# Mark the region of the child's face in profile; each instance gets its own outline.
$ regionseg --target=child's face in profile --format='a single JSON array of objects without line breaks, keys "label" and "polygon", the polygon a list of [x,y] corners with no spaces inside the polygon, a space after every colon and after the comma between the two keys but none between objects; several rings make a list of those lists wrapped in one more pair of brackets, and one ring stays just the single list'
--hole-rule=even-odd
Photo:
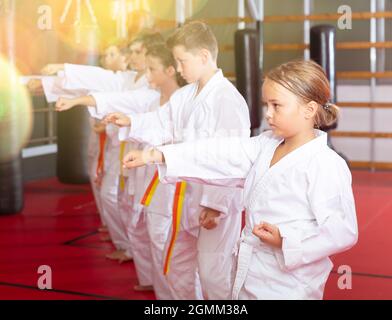
[{"label": "child's face in profile", "polygon": [[173,54],[175,59],[177,63],[177,70],[185,80],[189,83],[197,82],[201,78],[205,65],[201,56],[196,53],[191,52],[186,50],[185,46],[175,46],[173,49]]},{"label": "child's face in profile", "polygon": [[310,123],[309,119],[306,119],[304,111],[305,111],[304,103],[301,102],[296,95],[279,84],[267,78],[263,84],[262,91],[263,101],[267,107],[267,111],[265,117],[267,121],[274,133],[276,135],[283,138],[288,138],[298,134],[303,130],[309,127]]},{"label": "child's face in profile", "polygon": [[125,57],[120,51],[118,47],[113,45],[107,48],[102,59],[102,66],[106,69],[114,71],[125,71],[127,67],[126,59]]},{"label": "child's face in profile", "polygon": [[175,73],[174,67],[172,67],[166,68],[158,57],[148,56],[146,58],[146,65],[147,67],[146,72],[146,76],[148,80],[151,87],[156,89],[160,89]]},{"label": "child's face in profile", "polygon": [[136,43],[131,44],[129,54],[129,60],[128,62],[131,70],[138,72],[143,72],[146,68],[146,50],[141,42],[134,42]]}]

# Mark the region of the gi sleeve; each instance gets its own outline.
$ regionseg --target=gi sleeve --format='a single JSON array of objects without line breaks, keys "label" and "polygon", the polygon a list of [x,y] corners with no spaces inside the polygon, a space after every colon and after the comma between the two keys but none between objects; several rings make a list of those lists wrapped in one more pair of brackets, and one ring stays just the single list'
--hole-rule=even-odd
[{"label": "gi sleeve", "polygon": [[187,181],[219,186],[236,187],[243,187],[246,178],[258,154],[261,150],[260,137],[250,138],[230,137],[232,138],[213,138],[205,140],[198,140],[193,142],[157,147],[163,153],[165,160],[165,164],[158,165],[159,176],[161,181],[165,183],[172,183],[177,181],[178,179]]},{"label": "gi sleeve", "polygon": [[87,94],[87,91],[81,89],[77,90],[69,90],[64,88],[64,79],[61,75],[56,77],[42,77],[42,84],[44,91],[45,96],[48,103],[53,103],[57,101],[60,97],[71,98],[82,96]]},{"label": "gi sleeve", "polygon": [[172,113],[170,109],[173,106],[169,103],[153,112],[149,112],[141,114],[136,114],[130,115],[131,123],[131,128],[121,128],[119,132],[119,137],[120,141],[133,141],[153,146],[157,146],[172,142],[174,138],[174,126],[172,118]]},{"label": "gi sleeve", "polygon": [[92,117],[99,119],[101,119],[109,113],[120,112],[125,114],[144,113],[148,111],[150,105],[154,100],[159,98],[159,94],[157,91],[146,88],[141,88],[143,89],[132,90],[124,92],[93,92],[89,94],[96,100],[96,107],[88,107],[89,112]]},{"label": "gi sleeve", "polygon": [[126,77],[126,72],[115,72],[98,67],[93,66],[70,64],[64,64],[64,77],[65,79],[64,88],[69,90],[82,89],[89,91],[100,92],[123,91],[123,89],[126,85],[126,81],[129,81],[129,77]]}]

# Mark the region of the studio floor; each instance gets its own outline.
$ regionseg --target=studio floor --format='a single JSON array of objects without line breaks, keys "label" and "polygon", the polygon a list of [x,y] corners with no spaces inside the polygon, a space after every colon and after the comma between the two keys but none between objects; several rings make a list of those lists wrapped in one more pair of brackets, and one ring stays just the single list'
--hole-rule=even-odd
[{"label": "studio floor", "polygon": [[[61,184],[55,179],[26,183],[25,196],[25,208],[21,214],[0,217],[0,299],[27,299],[66,300],[105,299],[155,299],[154,294],[149,292],[134,292],[133,287],[137,282],[133,263],[120,264],[106,259],[105,255],[114,249],[109,242],[101,242],[98,230],[100,223],[89,185],[73,186]],[[333,257],[335,266],[326,286],[325,299],[392,299],[392,255],[388,252],[392,245],[392,172],[383,172],[353,171],[353,182],[356,201],[359,227],[359,242],[354,248],[347,252]],[[52,290],[40,290],[37,285],[39,277],[38,268],[43,265],[50,266],[52,273]],[[338,280],[341,275],[337,273],[339,266],[349,266],[352,271],[352,289],[339,289]]]}]

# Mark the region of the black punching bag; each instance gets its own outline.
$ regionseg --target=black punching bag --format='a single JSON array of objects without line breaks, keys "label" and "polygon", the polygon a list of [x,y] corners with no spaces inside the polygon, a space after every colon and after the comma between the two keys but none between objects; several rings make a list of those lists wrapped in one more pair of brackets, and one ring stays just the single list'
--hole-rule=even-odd
[{"label": "black punching bag", "polygon": [[15,36],[14,32],[15,20],[15,0],[8,0],[3,2],[0,12],[0,52],[4,58],[3,62],[0,60],[0,161],[0,215],[14,214],[20,212],[23,208],[23,181],[22,172],[21,149],[28,138],[30,132],[31,112],[31,105],[27,93],[20,87],[14,65],[15,57]]},{"label": "black punching bag", "polygon": [[[88,143],[91,130],[89,120],[89,113],[85,107],[76,107],[68,111],[58,113],[57,124],[58,147],[57,160],[57,176],[60,182],[70,184],[80,184],[89,183],[88,166]],[[67,61],[74,61],[79,64],[85,64],[94,65],[98,64],[99,59],[98,48],[98,31],[96,27],[80,27],[79,31],[72,27],[71,31],[79,34],[75,37],[80,37],[81,44],[75,47],[80,49],[73,52],[71,57],[66,57]]]},{"label": "black punching bag", "polygon": [[235,64],[236,70],[237,88],[245,99],[248,105],[250,113],[252,134],[255,135],[261,124],[261,82],[260,59],[260,36],[258,31],[253,29],[245,29],[236,31],[235,36]]},{"label": "black punching bag", "polygon": [[[334,27],[330,25],[319,25],[311,28],[310,43],[310,58],[317,63],[323,67],[330,82],[331,90],[331,102],[336,104],[336,68],[335,64],[336,50],[336,31]],[[325,131],[328,131],[337,127],[337,122],[333,125],[328,127],[320,128]]]},{"label": "black punching bag", "polygon": [[0,162],[0,215],[16,214],[22,211],[24,203],[23,180],[22,173],[22,169],[21,156],[19,155],[10,161]]},{"label": "black punching bag", "polygon": [[89,135],[89,117],[85,108],[77,107],[68,111],[58,114],[57,127],[58,144],[57,161],[57,176],[60,182],[70,184],[79,184],[88,183],[89,179],[88,175],[87,158],[87,150]]}]

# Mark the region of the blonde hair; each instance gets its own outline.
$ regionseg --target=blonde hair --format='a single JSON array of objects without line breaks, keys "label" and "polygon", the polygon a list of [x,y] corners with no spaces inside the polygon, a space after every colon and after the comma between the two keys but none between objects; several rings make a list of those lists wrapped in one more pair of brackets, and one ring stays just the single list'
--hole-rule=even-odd
[{"label": "blonde hair", "polygon": [[184,46],[187,51],[191,51],[197,49],[207,49],[211,54],[214,60],[217,60],[218,54],[218,43],[216,38],[214,34],[208,25],[203,22],[199,21],[193,21],[187,23],[183,26],[177,29],[169,38],[167,42],[168,47],[172,49],[176,46]]},{"label": "blonde hair", "polygon": [[313,61],[297,60],[285,63],[273,69],[267,74],[266,78],[279,84],[293,93],[304,102],[308,103],[312,101],[316,102],[319,106],[314,119],[315,127],[320,128],[330,127],[337,122],[339,115],[339,107],[330,102],[331,96],[331,90],[329,81],[322,67]]}]

